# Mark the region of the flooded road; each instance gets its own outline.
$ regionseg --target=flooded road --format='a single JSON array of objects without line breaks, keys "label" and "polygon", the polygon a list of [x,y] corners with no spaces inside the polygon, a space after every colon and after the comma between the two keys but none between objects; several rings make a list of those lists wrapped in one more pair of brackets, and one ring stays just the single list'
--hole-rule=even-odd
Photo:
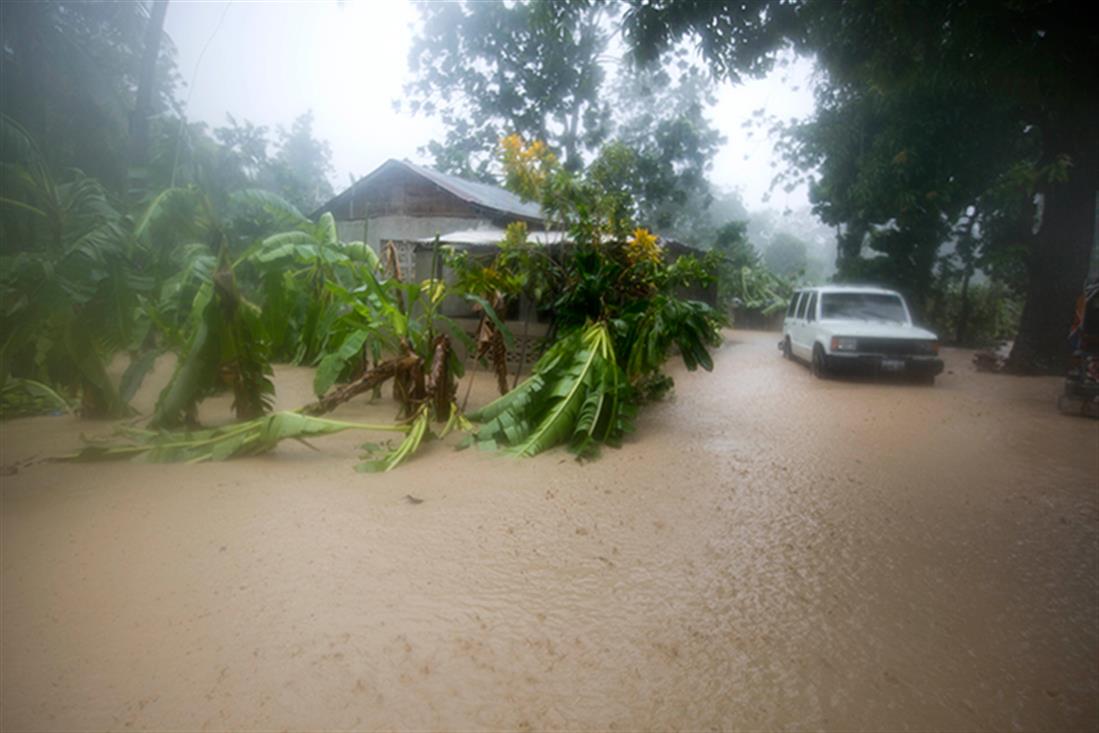
[{"label": "flooded road", "polygon": [[[362,434],[341,434],[253,459],[195,466],[34,465],[2,478],[1,725],[4,730],[169,729],[572,729],[1095,730],[1099,723],[1099,422],[1062,417],[1053,406],[1061,381],[975,374],[965,352],[947,352],[948,371],[934,388],[867,381],[817,381],[801,366],[780,360],[773,334],[730,332],[712,375],[675,369],[675,399],[646,408],[628,445],[581,466],[560,450],[522,461],[433,444],[410,463],[385,476],[352,472]],[[75,447],[84,425],[66,418],[34,418],[0,425],[4,464]],[[277,372],[282,408],[308,400],[310,373],[302,368]],[[350,419],[391,419],[391,404],[348,404],[335,414]],[[474,395],[486,400],[492,380],[483,376]]]}]

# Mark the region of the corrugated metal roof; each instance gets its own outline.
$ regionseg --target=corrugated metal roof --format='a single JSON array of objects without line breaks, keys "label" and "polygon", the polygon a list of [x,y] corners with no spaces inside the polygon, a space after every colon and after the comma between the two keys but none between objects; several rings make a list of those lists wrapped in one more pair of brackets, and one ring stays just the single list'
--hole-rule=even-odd
[{"label": "corrugated metal roof", "polygon": [[525,202],[513,193],[493,185],[471,181],[401,160],[390,159],[369,174],[360,179],[317,209],[310,217],[314,218],[326,211],[330,211],[342,205],[355,194],[356,190],[374,181],[388,169],[401,168],[429,181],[456,197],[474,206],[488,211],[529,220],[542,221],[544,217],[541,208],[537,203]]},{"label": "corrugated metal roof", "polygon": [[471,181],[443,173],[404,161],[397,161],[414,172],[430,180],[454,195],[470,203],[489,209],[528,218],[543,219],[541,207],[537,203],[525,202],[514,194],[502,188],[483,183]]}]

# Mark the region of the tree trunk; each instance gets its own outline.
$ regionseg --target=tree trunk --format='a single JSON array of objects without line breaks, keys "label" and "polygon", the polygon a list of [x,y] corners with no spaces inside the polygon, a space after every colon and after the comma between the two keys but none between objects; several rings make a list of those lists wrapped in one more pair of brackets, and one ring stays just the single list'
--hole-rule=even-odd
[{"label": "tree trunk", "polygon": [[146,30],[141,70],[134,109],[130,121],[129,152],[129,164],[131,168],[146,165],[148,150],[148,123],[152,113],[152,103],[156,77],[156,69],[168,4],[168,0],[154,0],[150,16]]},{"label": "tree trunk", "polygon": [[963,271],[960,294],[960,306],[958,320],[955,333],[955,342],[959,345],[965,345],[971,308],[969,293],[969,286],[976,267],[975,262],[977,253],[973,233],[978,217],[975,209],[974,215],[969,216],[961,239],[958,245],[957,252],[963,263]]},{"label": "tree trunk", "polygon": [[960,292],[960,307],[957,325],[956,324],[955,341],[959,346],[964,345],[966,341],[970,311],[969,288],[970,281],[973,274],[971,266],[967,265],[964,272]]},{"label": "tree trunk", "polygon": [[316,416],[325,414],[357,395],[372,389],[401,372],[415,366],[419,361],[419,357],[413,355],[391,359],[379,364],[365,374],[361,379],[334,390],[324,397],[302,409],[303,414]]},{"label": "tree trunk", "polygon": [[1067,338],[1073,315],[1075,301],[1081,292],[1086,278],[1090,251],[1095,241],[1096,193],[1099,188],[1099,134],[1096,127],[1096,105],[1087,105],[1070,117],[1067,124],[1050,124],[1046,135],[1047,161],[1068,154],[1072,164],[1066,181],[1048,182],[1043,185],[1044,205],[1040,229],[1035,237],[1029,263],[1029,285],[1018,334],[1007,364],[1008,371],[1025,374],[1061,374],[1065,370],[1069,353]]}]

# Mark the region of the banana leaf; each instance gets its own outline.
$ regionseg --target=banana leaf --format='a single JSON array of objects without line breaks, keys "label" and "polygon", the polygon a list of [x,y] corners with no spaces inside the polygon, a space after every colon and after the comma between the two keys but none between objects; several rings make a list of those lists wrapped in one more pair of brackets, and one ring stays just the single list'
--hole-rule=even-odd
[{"label": "banana leaf", "polygon": [[401,443],[396,446],[386,444],[368,443],[363,445],[363,461],[355,467],[358,472],[387,472],[395,468],[410,458],[419,448],[425,440],[434,438],[441,439],[454,430],[474,430],[472,423],[461,414],[457,405],[452,403],[449,412],[449,418],[440,432],[436,436],[429,428],[432,416],[430,407],[426,404],[422,406],[407,426],[407,434]]},{"label": "banana leaf", "polygon": [[150,430],[128,427],[118,428],[115,439],[106,441],[85,439],[88,445],[76,453],[54,459],[63,462],[127,461],[150,463],[186,462],[193,463],[222,460],[265,453],[276,447],[281,440],[292,439],[302,441],[306,438],[332,434],[348,430],[405,432],[408,426],[348,422],[304,415],[291,411],[285,411],[248,421],[214,429],[187,431]]},{"label": "banana leaf", "polygon": [[629,429],[634,410],[628,398],[628,383],[617,361],[607,324],[600,322],[569,334],[552,346],[535,366],[531,376],[512,391],[469,416],[470,420],[481,423],[474,440],[484,448],[504,446],[507,452],[515,455],[532,456],[562,443],[581,456],[593,455],[601,444],[616,444]]},{"label": "banana leaf", "polygon": [[0,418],[8,418],[41,414],[56,410],[73,414],[73,408],[65,398],[47,385],[34,380],[18,378],[9,378],[0,389]]}]

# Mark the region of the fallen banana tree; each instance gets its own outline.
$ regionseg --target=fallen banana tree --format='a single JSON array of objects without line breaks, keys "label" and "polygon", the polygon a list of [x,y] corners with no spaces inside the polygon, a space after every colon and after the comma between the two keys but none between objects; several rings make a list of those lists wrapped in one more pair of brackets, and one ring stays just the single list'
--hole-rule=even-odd
[{"label": "fallen banana tree", "polygon": [[55,459],[59,461],[86,462],[128,460],[136,462],[157,463],[180,462],[195,463],[261,454],[270,451],[282,440],[293,439],[304,443],[306,438],[332,434],[349,430],[393,432],[407,432],[409,426],[397,424],[371,424],[341,421],[309,416],[293,411],[286,411],[218,428],[188,431],[153,430],[130,427],[119,427],[114,439],[101,440],[87,439],[88,445],[76,453]]},{"label": "fallen banana tree", "polygon": [[[654,234],[624,218],[614,191],[603,191],[598,180],[572,180],[566,171],[553,169],[542,198],[552,200],[571,241],[554,262],[552,288],[543,293],[557,339],[535,364],[530,377],[490,404],[465,417],[456,403],[457,384],[465,368],[451,347],[451,337],[476,359],[491,355],[501,393],[506,391],[506,329],[496,310],[506,304],[501,294],[523,290],[501,282],[493,265],[473,270],[480,284],[461,293],[449,288],[440,268],[439,242],[435,244],[430,278],[419,282],[403,282],[394,246],[386,247],[386,269],[370,262],[355,269],[353,282],[324,281],[334,315],[318,347],[314,387],[318,400],[294,412],[283,412],[216,429],[143,430],[123,427],[114,440],[94,442],[66,460],[210,461],[264,453],[286,439],[298,440],[353,429],[403,434],[400,442],[366,443],[358,471],[389,471],[412,457],[426,441],[460,430],[469,434],[463,443],[529,457],[563,443],[583,457],[595,454],[602,445],[619,445],[640,405],[670,390],[673,380],[661,370],[674,349],[688,369],[713,368],[709,350],[720,342],[721,319],[707,304],[678,298],[677,288],[710,277],[694,257],[671,257]],[[158,401],[158,414],[170,413],[171,420],[153,421],[158,426],[193,422],[198,399],[224,386],[216,378],[229,374],[240,407],[238,384],[261,387],[247,405],[267,408],[266,361],[260,357],[246,374],[240,367],[245,349],[207,348],[195,330],[181,363],[189,365],[192,352],[213,367],[192,381],[202,389],[186,391],[188,399]],[[399,410],[397,422],[385,426],[320,418],[342,404],[391,380]],[[200,326],[217,315],[232,326],[235,317],[252,315],[242,298],[224,297],[207,285],[193,311]],[[440,310],[445,298],[458,294],[480,305],[483,313],[476,342]],[[228,277],[213,280],[230,297],[237,295]],[[230,329],[228,339],[217,342],[234,346],[249,341]],[[189,372],[178,368],[173,385]],[[518,156],[516,165],[526,165],[530,156]]]},{"label": "fallen banana tree", "polygon": [[[369,443],[364,446],[363,462],[356,467],[361,471],[390,471],[411,457],[426,439],[444,437],[454,429],[468,430],[473,426],[461,416],[454,402],[456,387],[449,369],[450,345],[446,335],[436,337],[432,372],[424,380],[422,359],[411,354],[384,362],[355,382],[332,391],[329,395],[299,410],[285,411],[223,427],[201,430],[160,430],[120,426],[112,438],[98,440],[85,438],[88,445],[78,452],[55,459],[61,461],[86,462],[127,460],[135,462],[177,462],[196,463],[262,454],[275,448],[281,441],[291,439],[309,445],[305,439],[352,430],[404,433],[404,438],[398,445]],[[318,417],[354,397],[402,374],[420,374],[409,378],[422,385],[423,392],[418,399],[414,413],[408,421],[391,424],[369,424]],[[445,424],[437,436],[428,428],[433,419]]]},{"label": "fallen banana tree", "polygon": [[516,455],[532,456],[563,442],[580,455],[590,455],[602,444],[616,444],[629,428],[635,408],[628,398],[629,386],[625,374],[618,364],[607,323],[596,323],[562,338],[543,355],[534,368],[531,376],[510,392],[470,415],[469,420],[481,424],[472,437],[479,446],[486,449],[503,448]]},{"label": "fallen banana tree", "polygon": [[329,413],[338,406],[360,394],[375,389],[402,372],[406,372],[421,364],[419,357],[412,354],[385,361],[370,369],[358,380],[334,389],[320,399],[302,408],[304,414],[317,416]]}]

